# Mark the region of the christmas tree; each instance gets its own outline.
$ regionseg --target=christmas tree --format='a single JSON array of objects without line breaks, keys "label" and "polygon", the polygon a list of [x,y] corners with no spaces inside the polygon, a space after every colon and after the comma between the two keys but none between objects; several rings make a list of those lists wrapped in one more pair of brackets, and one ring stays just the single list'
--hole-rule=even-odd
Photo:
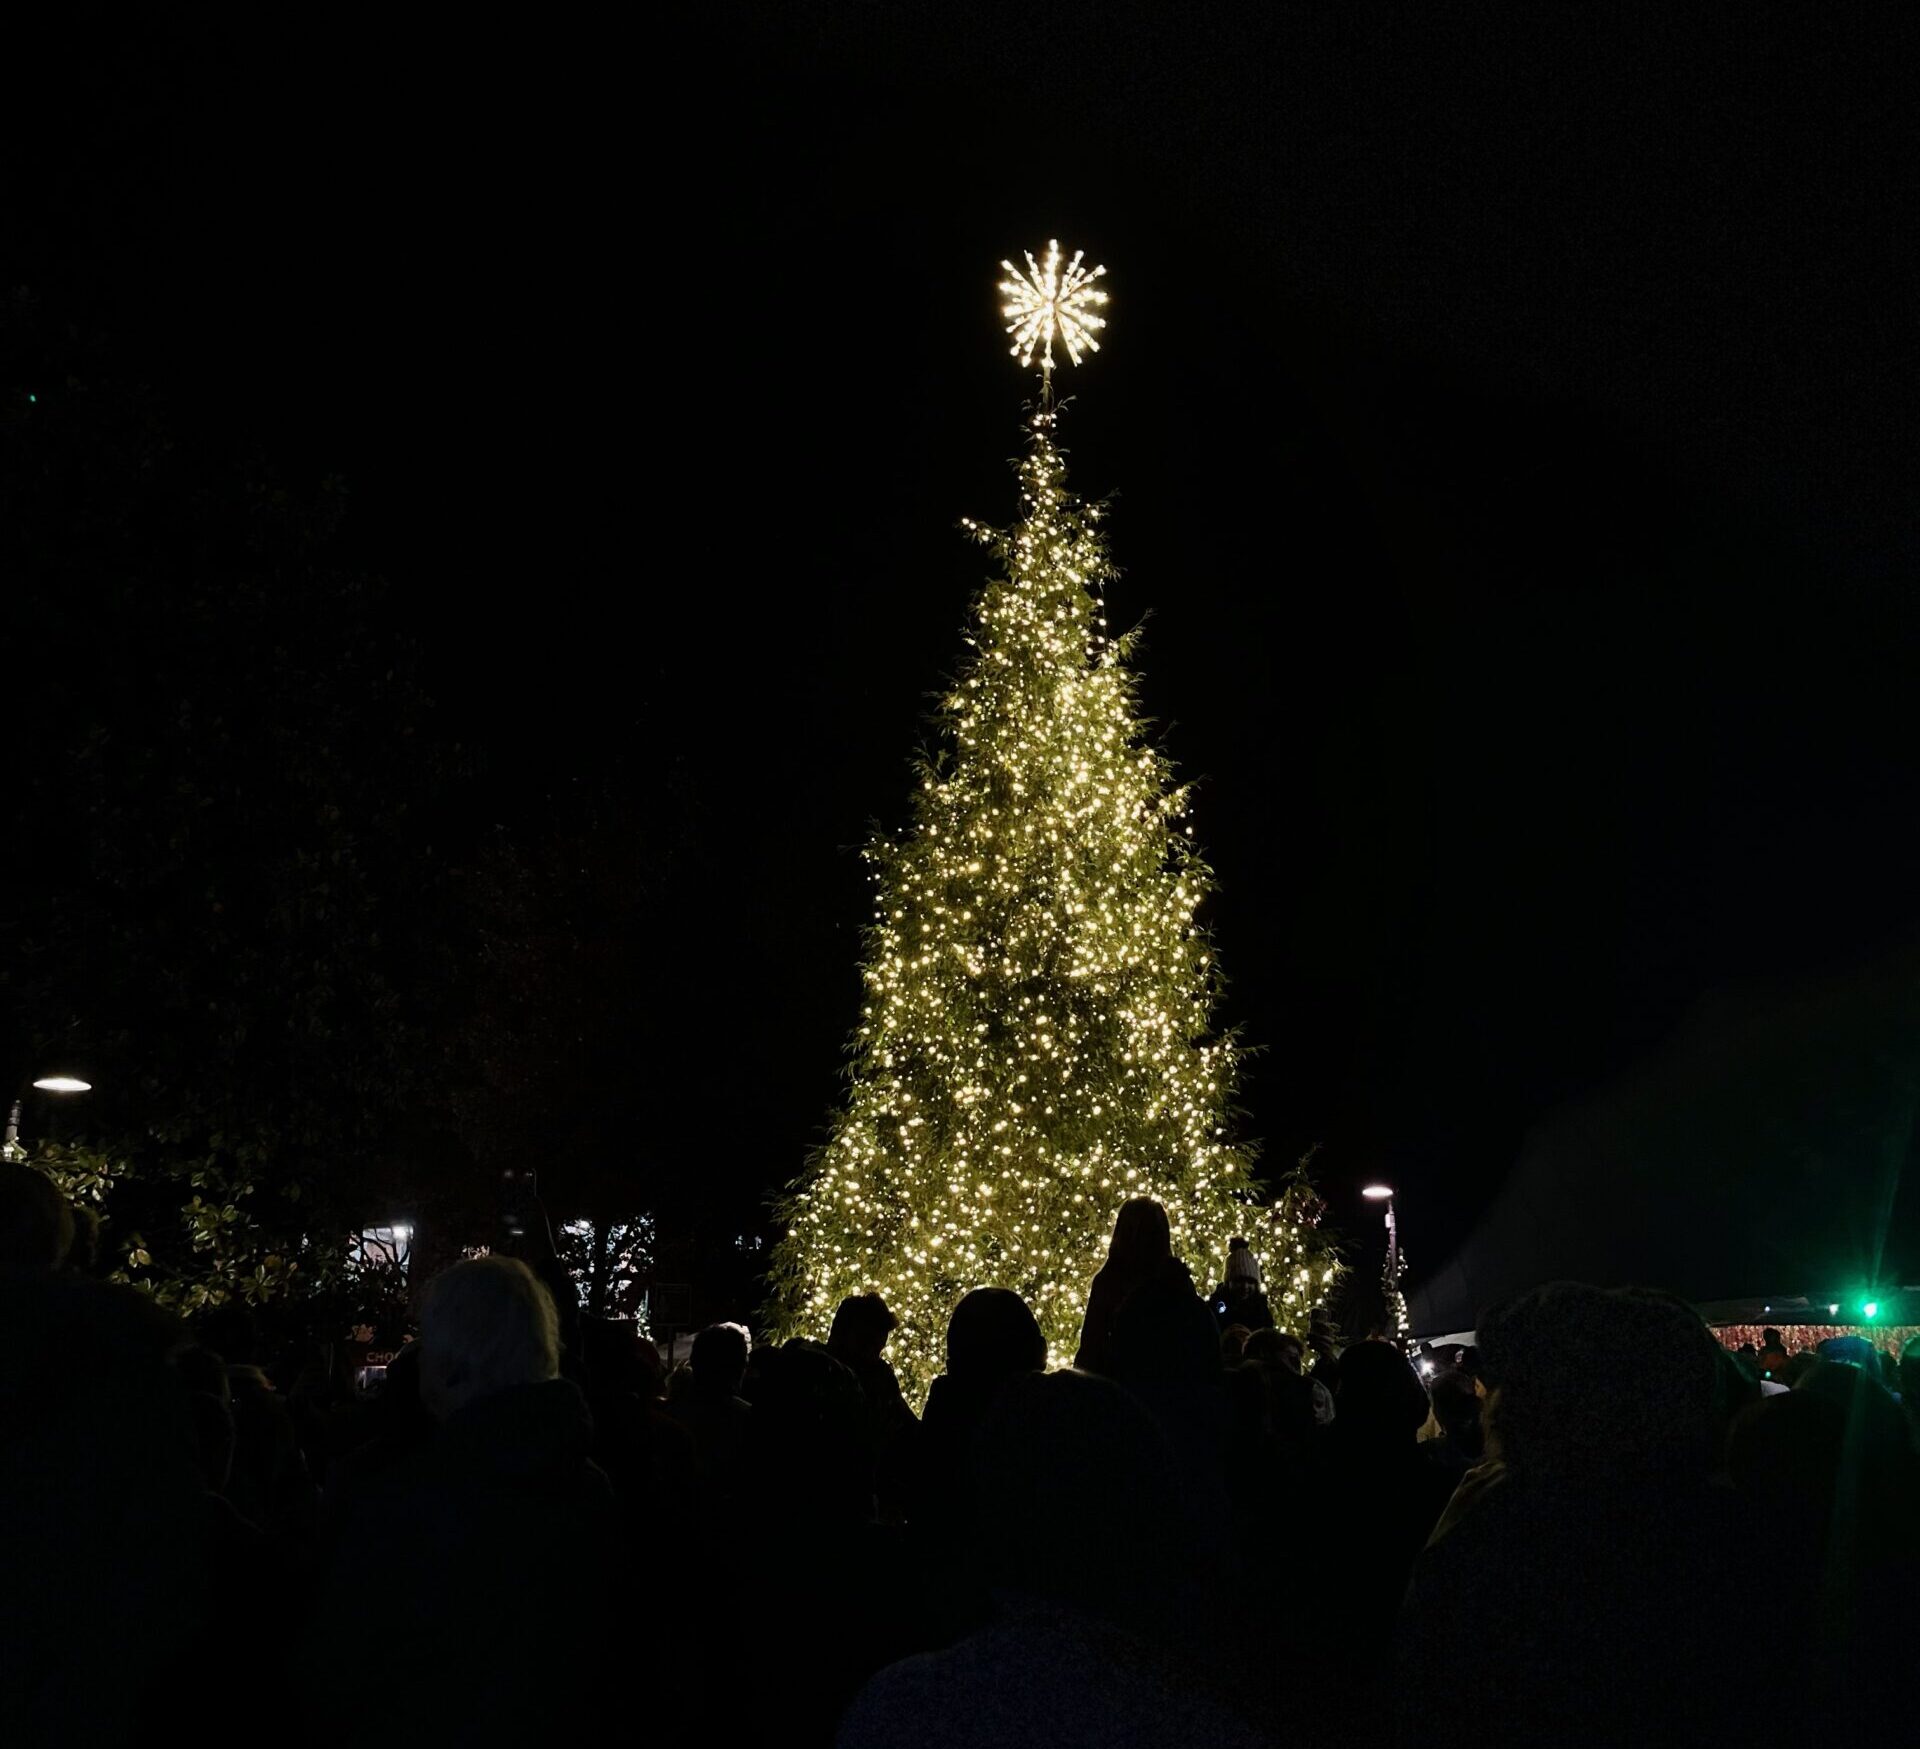
[{"label": "christmas tree", "polygon": [[1333,1256],[1313,1227],[1303,1175],[1264,1211],[1247,1150],[1233,1136],[1236,1045],[1211,1022],[1219,982],[1212,942],[1198,915],[1212,885],[1168,758],[1144,734],[1127,636],[1110,637],[1101,592],[1111,572],[1101,509],[1070,494],[1051,391],[1052,340],[1061,339],[1075,364],[1098,345],[1101,270],[1061,263],[1058,245],[1003,284],[1015,356],[1042,354],[1042,388],[1019,469],[1020,522],[1008,532],[964,525],[994,553],[998,572],[976,600],[961,669],[937,717],[937,750],[922,760],[909,831],[875,838],[866,853],[877,890],[848,1092],[823,1148],[781,1208],[788,1230],[772,1261],[776,1328],[822,1338],[843,1295],[878,1290],[901,1320],[891,1351],[910,1401],[918,1402],[941,1367],[946,1324],[958,1297],[977,1286],[1013,1287],[1036,1312],[1054,1366],[1072,1363],[1086,1299],[1121,1201],[1148,1194],[1168,1207],[1175,1247],[1204,1289],[1223,1267],[1231,1236],[1250,1237],[1281,1321],[1300,1321],[1332,1276]]}]

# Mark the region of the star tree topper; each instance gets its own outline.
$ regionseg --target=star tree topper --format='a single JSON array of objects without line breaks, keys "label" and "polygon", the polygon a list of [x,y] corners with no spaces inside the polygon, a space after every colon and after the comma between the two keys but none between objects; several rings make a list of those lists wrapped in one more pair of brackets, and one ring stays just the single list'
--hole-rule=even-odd
[{"label": "star tree topper", "polygon": [[1002,266],[1007,275],[998,288],[1007,298],[1001,313],[1007,319],[1006,332],[1014,338],[1009,353],[1028,367],[1039,353],[1044,384],[1050,387],[1054,338],[1058,336],[1075,366],[1081,363],[1082,351],[1097,352],[1100,348],[1096,333],[1108,324],[1098,311],[1109,299],[1096,283],[1106,274],[1105,266],[1083,267],[1084,251],[1077,251],[1062,271],[1060,244],[1050,239],[1043,263],[1037,263],[1031,251],[1026,252],[1026,273],[1003,259]]}]

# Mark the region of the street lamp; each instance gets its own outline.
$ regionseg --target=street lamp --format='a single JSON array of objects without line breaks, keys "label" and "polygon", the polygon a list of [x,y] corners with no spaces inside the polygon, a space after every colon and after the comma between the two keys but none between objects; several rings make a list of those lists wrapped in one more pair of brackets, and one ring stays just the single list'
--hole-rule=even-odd
[{"label": "street lamp", "polygon": [[[57,1094],[76,1094],[92,1091],[92,1083],[74,1076],[57,1074],[35,1078],[29,1088]],[[18,1139],[24,1098],[29,1086],[23,1086],[12,1101],[4,1133],[4,1141],[0,1143],[0,1156],[11,1159],[18,1150]]]},{"label": "street lamp", "polygon": [[1384,1218],[1387,1240],[1387,1252],[1382,1274],[1382,1289],[1386,1313],[1392,1327],[1394,1340],[1405,1343],[1409,1335],[1410,1323],[1401,1283],[1405,1270],[1405,1262],[1400,1250],[1393,1187],[1383,1183],[1374,1183],[1363,1188],[1361,1194],[1367,1200],[1384,1204]]}]

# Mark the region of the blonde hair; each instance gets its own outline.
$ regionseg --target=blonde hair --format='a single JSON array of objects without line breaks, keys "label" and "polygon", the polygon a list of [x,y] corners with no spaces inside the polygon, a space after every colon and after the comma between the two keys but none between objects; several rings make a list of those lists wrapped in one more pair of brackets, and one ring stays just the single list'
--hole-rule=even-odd
[{"label": "blonde hair", "polygon": [[472,1403],[518,1385],[546,1381],[558,1376],[559,1346],[558,1316],[549,1292],[524,1262],[496,1255],[454,1263],[429,1283],[421,1310],[420,1385],[423,1402],[441,1419]]}]

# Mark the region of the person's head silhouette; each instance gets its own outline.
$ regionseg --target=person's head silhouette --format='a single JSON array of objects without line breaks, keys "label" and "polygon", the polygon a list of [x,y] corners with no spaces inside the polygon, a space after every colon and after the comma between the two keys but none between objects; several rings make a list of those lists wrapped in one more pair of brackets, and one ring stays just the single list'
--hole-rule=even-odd
[{"label": "person's head silhouette", "polygon": [[28,1165],[6,1160],[0,1163],[0,1272],[34,1275],[52,1274],[62,1267],[75,1238],[71,1206],[47,1175]]},{"label": "person's head silhouette", "polygon": [[1170,1225],[1166,1209],[1156,1199],[1132,1198],[1123,1203],[1118,1213],[1108,1252],[1107,1265],[1129,1272],[1144,1271],[1172,1257]]},{"label": "person's head silhouette", "polygon": [[1366,1341],[1345,1349],[1338,1370],[1336,1425],[1344,1438],[1411,1444],[1427,1419],[1430,1405],[1427,1391],[1412,1363],[1395,1345],[1382,1341]]},{"label": "person's head silhouette", "polygon": [[1490,1395],[1488,1421],[1507,1460],[1542,1472],[1613,1467],[1674,1467],[1704,1471],[1711,1455],[1721,1349],[1693,1309],[1670,1295],[1639,1289],[1606,1290],[1580,1283],[1558,1282],[1539,1287],[1482,1315],[1478,1345]]},{"label": "person's head silhouette", "polygon": [[827,1347],[835,1357],[852,1366],[869,1365],[880,1360],[888,1340],[899,1322],[879,1293],[870,1292],[846,1297],[836,1310]]},{"label": "person's head silhouette", "polygon": [[1047,1358],[1045,1338],[1025,1301],[1010,1289],[991,1287],[972,1290],[959,1301],[949,1321],[946,1345],[946,1374],[966,1383],[994,1384],[1017,1373],[1044,1370]]},{"label": "person's head silhouette", "polygon": [[734,1323],[721,1323],[707,1327],[695,1337],[689,1357],[694,1388],[701,1397],[731,1397],[738,1394],[746,1371],[751,1349],[750,1337],[744,1326]]},{"label": "person's head silhouette", "polygon": [[430,1283],[423,1302],[420,1341],[420,1395],[431,1413],[443,1420],[470,1405],[517,1386],[548,1381],[558,1376],[560,1343],[557,1315],[550,1295],[524,1262],[490,1255],[453,1264]]},{"label": "person's head silhouette", "polygon": [[1176,1566],[1182,1526],[1177,1477],[1167,1443],[1150,1415],[1113,1382],[1087,1372],[1021,1376],[1008,1382],[980,1431],[976,1445],[977,1519],[982,1569],[993,1587],[1068,1604],[1088,1613],[1124,1619],[1163,1595]]}]

